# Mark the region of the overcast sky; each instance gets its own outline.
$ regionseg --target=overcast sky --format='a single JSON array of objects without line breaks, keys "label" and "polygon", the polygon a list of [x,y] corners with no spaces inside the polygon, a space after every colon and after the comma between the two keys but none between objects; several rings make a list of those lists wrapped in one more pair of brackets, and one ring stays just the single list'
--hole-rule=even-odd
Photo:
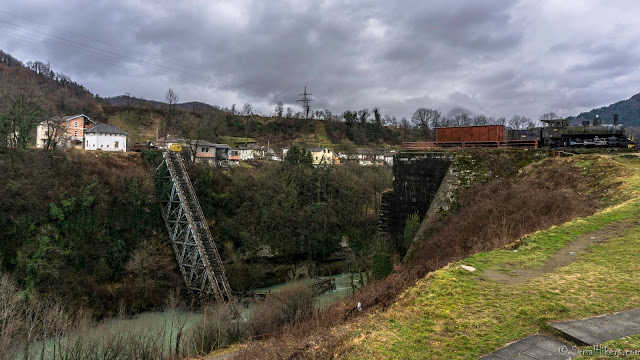
[{"label": "overcast sky", "polygon": [[344,110],[379,107],[383,114],[409,118],[418,106],[438,109],[446,113],[457,108],[494,117],[524,115],[534,118],[549,110],[567,116],[629,98],[640,90],[640,1],[543,1],[462,1],[316,0],[312,1],[238,0],[227,1],[167,0],[145,1],[135,0],[4,0],[0,6],[0,48],[24,61],[49,61],[54,70],[65,74],[103,97],[127,93],[160,101],[171,86],[183,101],[200,101],[225,107],[250,103],[267,115],[279,100],[294,107],[306,84],[315,101],[311,106],[341,114]]}]

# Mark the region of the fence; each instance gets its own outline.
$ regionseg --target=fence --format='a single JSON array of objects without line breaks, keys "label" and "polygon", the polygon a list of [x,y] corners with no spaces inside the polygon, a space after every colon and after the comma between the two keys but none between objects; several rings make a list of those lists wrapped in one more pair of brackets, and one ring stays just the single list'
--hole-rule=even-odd
[{"label": "fence", "polygon": [[459,148],[463,149],[470,148],[529,148],[538,149],[538,140],[506,140],[502,141],[492,141],[470,142],[403,142],[403,149],[410,150],[425,150],[436,149]]}]

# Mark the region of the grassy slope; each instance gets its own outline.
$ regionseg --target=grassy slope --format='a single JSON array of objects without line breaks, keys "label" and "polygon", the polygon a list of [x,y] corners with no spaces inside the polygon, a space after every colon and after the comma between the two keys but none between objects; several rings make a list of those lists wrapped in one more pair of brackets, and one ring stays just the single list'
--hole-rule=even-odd
[{"label": "grassy slope", "polygon": [[[611,207],[592,216],[580,219],[525,237],[517,253],[510,250],[498,250],[475,255],[431,274],[405,292],[389,311],[376,314],[364,320],[352,330],[342,355],[352,358],[445,358],[475,359],[508,343],[536,333],[559,336],[546,324],[550,321],[580,318],[637,307],[640,300],[640,266],[634,253],[640,244],[640,226],[634,224],[623,236],[593,247],[572,264],[521,284],[506,285],[485,279],[481,276],[482,270],[507,268],[515,266],[534,268],[540,267],[559,250],[578,236],[600,229],[612,223],[639,220],[640,160],[616,158],[616,162],[624,169],[622,195],[630,200]],[[475,266],[479,271],[472,273],[459,269],[460,264]]]}]

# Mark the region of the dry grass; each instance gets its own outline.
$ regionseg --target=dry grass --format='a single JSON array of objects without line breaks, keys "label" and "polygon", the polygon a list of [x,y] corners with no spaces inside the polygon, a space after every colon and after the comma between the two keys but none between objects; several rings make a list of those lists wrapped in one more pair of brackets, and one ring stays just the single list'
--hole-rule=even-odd
[{"label": "dry grass", "polygon": [[514,177],[501,177],[463,191],[460,197],[461,209],[441,221],[438,227],[430,230],[408,263],[397,267],[393,273],[385,279],[365,287],[360,293],[333,306],[324,312],[282,334],[261,342],[249,344],[248,349],[240,354],[239,358],[256,359],[306,358],[330,358],[340,355],[347,330],[344,322],[351,321],[359,313],[353,309],[356,302],[361,302],[366,313],[384,311],[394,304],[401,293],[431,272],[477,252],[499,248],[520,238],[525,234],[560,224],[575,217],[592,214],[600,207],[623,199],[614,195],[619,194],[622,183],[618,181],[624,172],[623,168],[613,160],[595,156],[583,156],[569,159],[548,159],[529,167]]}]

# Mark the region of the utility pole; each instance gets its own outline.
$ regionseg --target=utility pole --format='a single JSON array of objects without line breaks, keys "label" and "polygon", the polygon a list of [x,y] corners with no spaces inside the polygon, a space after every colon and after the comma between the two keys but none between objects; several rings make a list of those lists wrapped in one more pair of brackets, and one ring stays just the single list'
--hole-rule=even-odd
[{"label": "utility pole", "polygon": [[303,108],[305,116],[305,119],[308,119],[311,111],[310,104],[313,100],[310,96],[313,94],[307,93],[306,85],[303,94],[298,95],[303,97],[297,101],[302,103]]}]

